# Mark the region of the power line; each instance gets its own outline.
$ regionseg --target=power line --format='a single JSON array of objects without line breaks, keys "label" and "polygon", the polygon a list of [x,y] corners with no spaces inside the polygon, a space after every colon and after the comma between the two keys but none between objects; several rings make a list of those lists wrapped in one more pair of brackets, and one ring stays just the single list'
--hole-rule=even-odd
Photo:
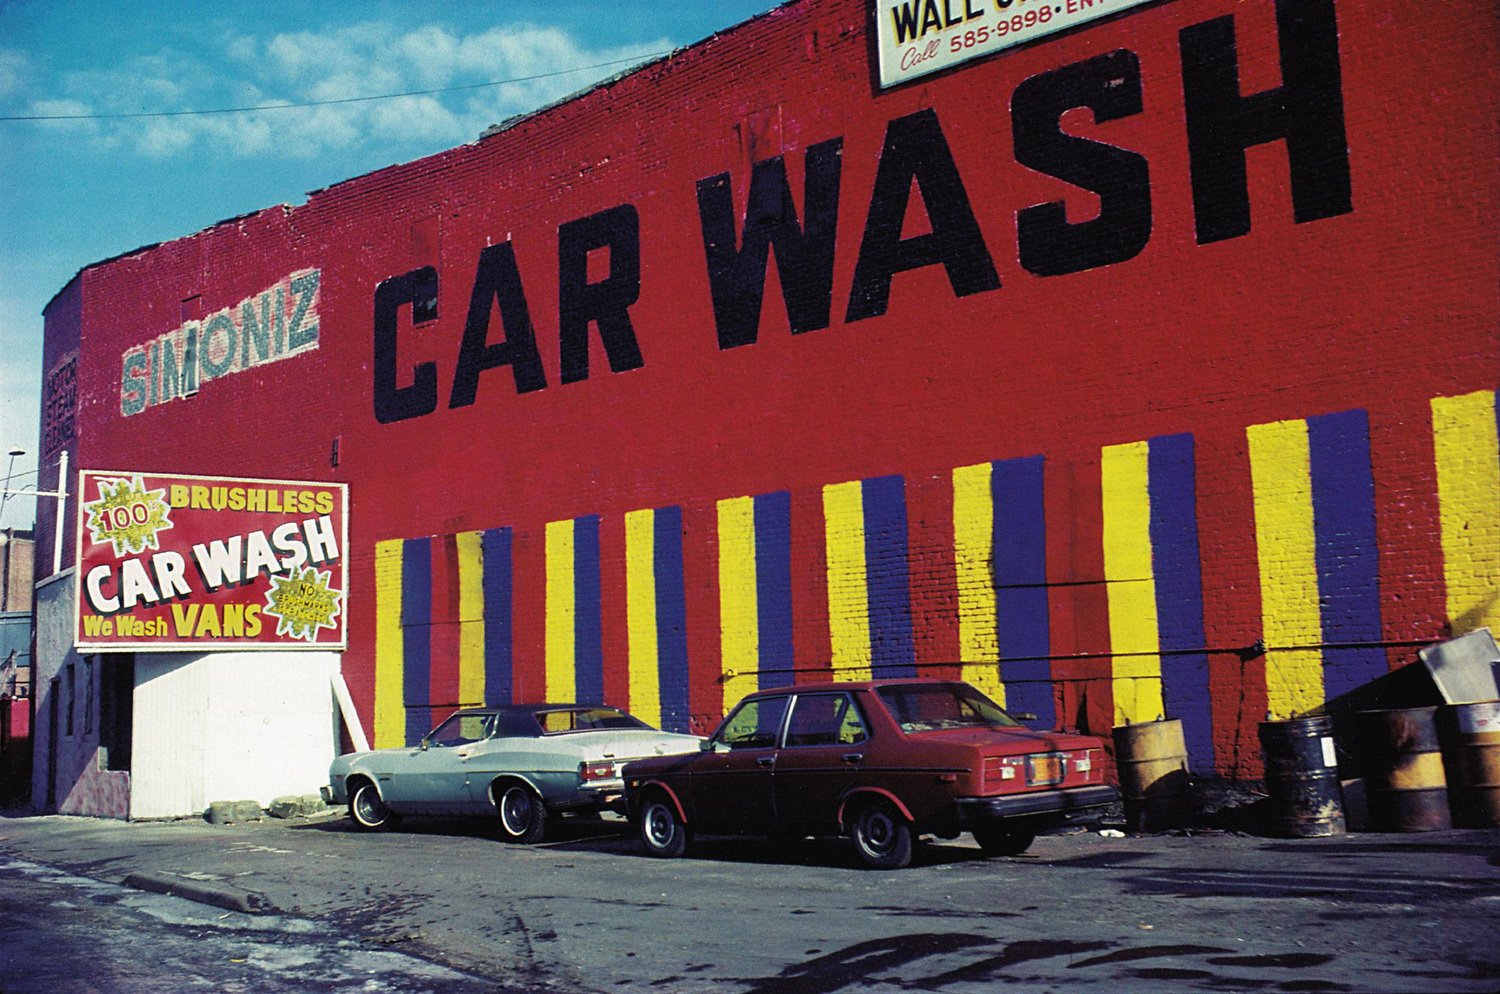
[{"label": "power line", "polygon": [[633,57],[528,76],[448,87],[324,100],[226,108],[147,112],[39,115],[0,115],[0,122],[137,119],[250,113],[357,103],[465,91],[511,84],[535,81],[631,63],[637,63],[669,54],[665,52],[652,52]]}]

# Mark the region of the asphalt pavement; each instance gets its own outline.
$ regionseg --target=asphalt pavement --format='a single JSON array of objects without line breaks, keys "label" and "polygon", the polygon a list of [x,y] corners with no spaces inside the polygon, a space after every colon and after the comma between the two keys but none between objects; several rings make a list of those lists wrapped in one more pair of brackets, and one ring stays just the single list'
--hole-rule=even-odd
[{"label": "asphalt pavement", "polygon": [[784,844],[739,839],[697,839],[684,859],[647,859],[621,822],[560,822],[540,847],[506,846],[488,821],[409,819],[398,832],[361,834],[340,811],[312,817],[213,825],[201,820],[135,822],[12,813],[0,816],[0,917],[10,945],[0,947],[0,989],[4,994],[213,990],[310,991],[722,994],[1085,992],[1493,992],[1500,990],[1500,829],[1289,840],[1218,829],[1130,835],[1083,832],[1041,838],[1023,857],[987,860],[967,838],[921,846],[911,869],[889,872],[863,870],[840,839]]}]

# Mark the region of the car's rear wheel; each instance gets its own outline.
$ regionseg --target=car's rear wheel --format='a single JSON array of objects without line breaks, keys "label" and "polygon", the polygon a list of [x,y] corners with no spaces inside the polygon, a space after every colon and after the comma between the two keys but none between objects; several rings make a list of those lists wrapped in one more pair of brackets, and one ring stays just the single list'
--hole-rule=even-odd
[{"label": "car's rear wheel", "polygon": [[351,793],[348,808],[349,814],[356,827],[364,831],[381,831],[394,826],[399,821],[399,817],[388,809],[372,781],[361,780]]},{"label": "car's rear wheel", "polygon": [[507,841],[523,844],[531,844],[541,841],[545,834],[546,822],[546,809],[540,797],[528,786],[516,783],[497,786],[496,806],[499,816],[502,837]]},{"label": "car's rear wheel", "polygon": [[648,800],[641,809],[638,826],[640,838],[645,851],[652,856],[660,858],[674,858],[683,854],[687,843],[687,831],[674,806],[665,798],[658,795]]},{"label": "car's rear wheel", "polygon": [[989,825],[980,825],[972,829],[976,841],[987,856],[1015,856],[1025,852],[1035,840],[1035,833],[1011,831],[999,826]]},{"label": "car's rear wheel", "polygon": [[895,869],[907,866],[912,858],[913,836],[910,825],[892,803],[880,797],[869,802],[858,810],[850,824],[850,832],[857,855],[864,864],[874,869]]}]

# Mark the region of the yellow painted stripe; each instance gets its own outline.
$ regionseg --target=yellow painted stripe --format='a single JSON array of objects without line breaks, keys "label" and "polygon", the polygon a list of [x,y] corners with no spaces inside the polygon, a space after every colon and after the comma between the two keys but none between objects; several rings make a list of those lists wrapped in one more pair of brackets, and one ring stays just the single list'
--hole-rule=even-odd
[{"label": "yellow painted stripe", "polygon": [[739,497],[718,501],[717,509],[720,605],[722,694],[725,713],[746,694],[758,689],[759,651],[757,573],[753,497]]},{"label": "yellow painted stripe", "polygon": [[960,652],[963,679],[981,690],[1001,705],[1005,705],[1004,685],[999,674],[999,641],[994,573],[994,508],[992,488],[993,467],[989,462],[953,469],[953,511]]},{"label": "yellow painted stripe", "polygon": [[373,748],[399,747],[405,743],[406,722],[403,696],[404,654],[401,619],[402,609],[402,539],[376,542],[374,568],[376,607],[376,649]]},{"label": "yellow painted stripe", "polygon": [[1145,441],[1104,447],[1101,458],[1104,566],[1111,640],[1114,711],[1115,724],[1148,722],[1164,717],[1159,632],[1150,528],[1149,444]]},{"label": "yellow painted stripe", "polygon": [[1432,399],[1432,411],[1448,616],[1455,636],[1486,626],[1500,636],[1500,441],[1497,437],[1496,391],[1482,391],[1458,397]]},{"label": "yellow painted stripe", "polygon": [[569,519],[547,523],[545,532],[546,560],[545,678],[544,695],[549,701],[571,701],[576,695],[575,522]]},{"label": "yellow painted stripe", "polygon": [[869,624],[862,481],[825,486],[823,493],[832,669],[834,678],[842,680],[866,680],[870,678],[871,648]]},{"label": "yellow painted stripe", "polygon": [[635,716],[655,727],[661,726],[657,597],[655,577],[655,513],[652,508],[629,512],[625,516],[626,545],[629,708]]},{"label": "yellow painted stripe", "polygon": [[1323,703],[1322,637],[1311,486],[1310,454],[1306,422],[1294,420],[1251,426],[1247,431],[1251,467],[1263,621],[1262,633],[1268,647],[1265,666],[1269,710],[1273,719],[1285,719]]},{"label": "yellow painted stripe", "polygon": [[462,705],[482,705],[485,701],[485,662],[482,536],[477,530],[456,534],[459,586],[459,694]]}]

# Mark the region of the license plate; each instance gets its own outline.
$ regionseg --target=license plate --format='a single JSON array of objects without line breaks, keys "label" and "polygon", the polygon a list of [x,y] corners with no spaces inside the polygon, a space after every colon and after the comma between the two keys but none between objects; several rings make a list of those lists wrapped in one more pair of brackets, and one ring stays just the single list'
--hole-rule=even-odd
[{"label": "license plate", "polygon": [[1042,754],[1028,756],[1028,784],[1048,784],[1061,782],[1064,777],[1064,766],[1063,757],[1058,754]]}]

